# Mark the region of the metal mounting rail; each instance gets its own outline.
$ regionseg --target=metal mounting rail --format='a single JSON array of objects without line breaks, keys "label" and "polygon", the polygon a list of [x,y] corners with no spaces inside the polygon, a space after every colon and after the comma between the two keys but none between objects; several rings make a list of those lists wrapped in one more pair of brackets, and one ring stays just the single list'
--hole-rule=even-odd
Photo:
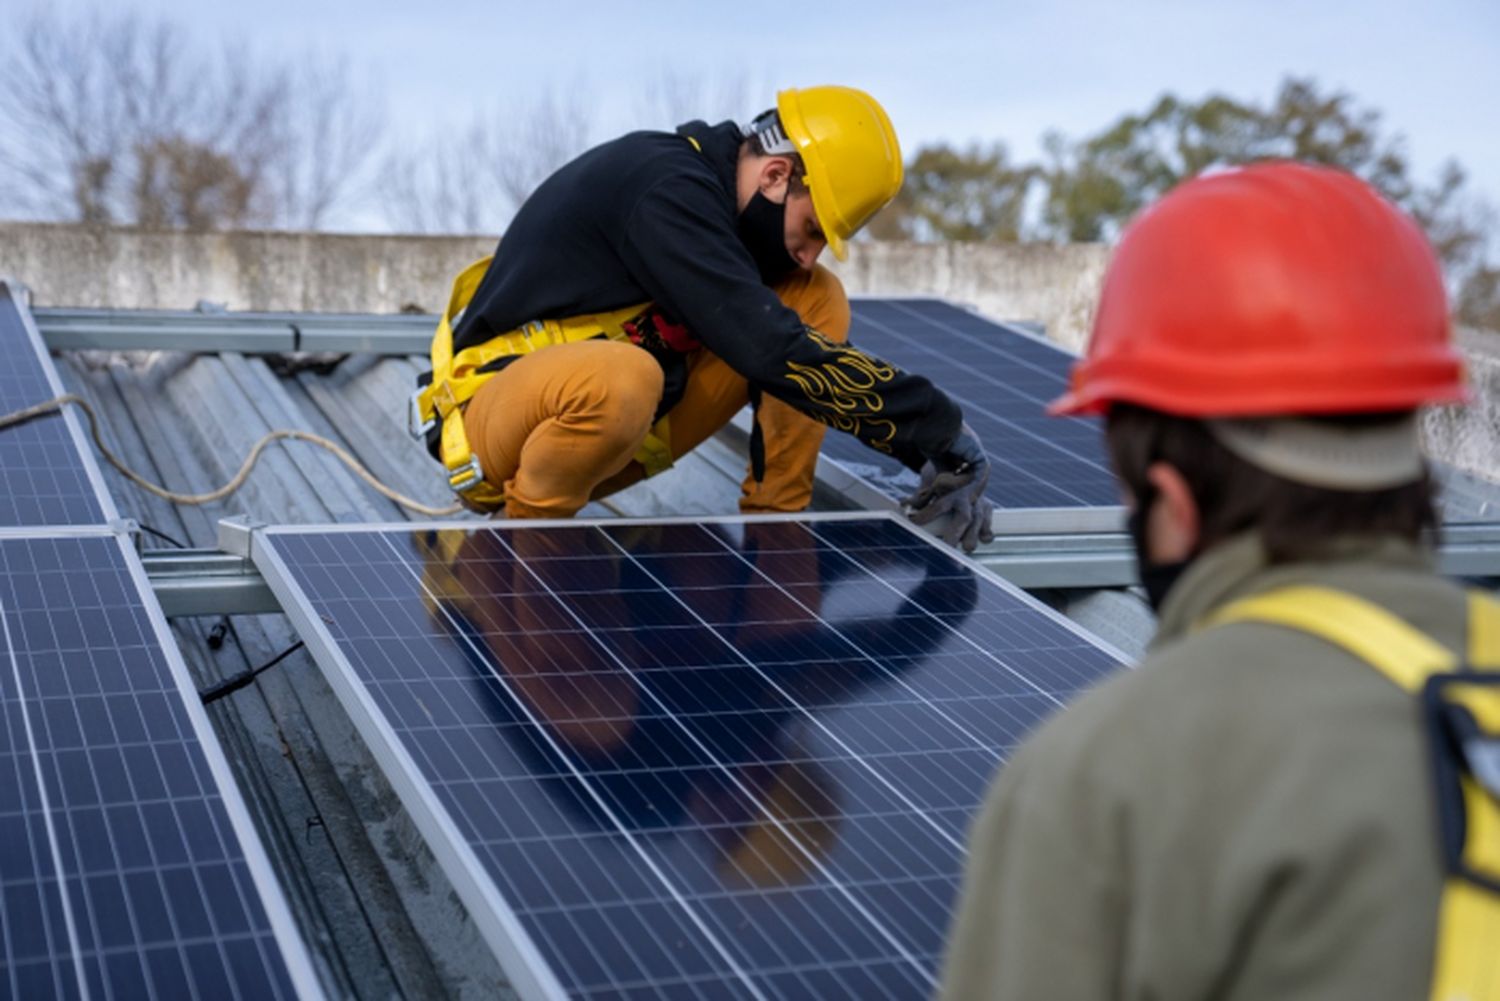
[{"label": "metal mounting rail", "polygon": [[428,353],[437,317],[421,314],[372,315],[277,312],[213,312],[149,310],[136,311],[63,308],[37,308],[32,311],[47,348],[55,350],[125,350],[162,349],[201,352],[235,351],[249,353],[321,352],[420,355]]},{"label": "metal mounting rail", "polygon": [[196,549],[146,550],[141,555],[149,581],[167,618],[207,615],[280,613],[281,607],[253,564],[247,559],[216,550]]},{"label": "metal mounting rail", "polygon": [[1440,572],[1451,576],[1473,578],[1500,578],[1500,522],[1452,522],[1442,525],[1438,559]]},{"label": "metal mounting rail", "polygon": [[1022,588],[1090,588],[1131,586],[1137,583],[1133,545],[1125,532],[1094,532],[1058,534],[1001,534],[972,554],[974,559],[998,575]]},{"label": "metal mounting rail", "polygon": [[[1025,533],[997,535],[995,541],[983,547],[972,556],[992,571],[1023,588],[1091,588],[1132,586],[1138,584],[1132,541],[1126,532],[1092,532],[1088,533]],[[1448,576],[1481,579],[1500,578],[1500,522],[1446,523],[1442,528],[1437,560],[1439,571]]]}]

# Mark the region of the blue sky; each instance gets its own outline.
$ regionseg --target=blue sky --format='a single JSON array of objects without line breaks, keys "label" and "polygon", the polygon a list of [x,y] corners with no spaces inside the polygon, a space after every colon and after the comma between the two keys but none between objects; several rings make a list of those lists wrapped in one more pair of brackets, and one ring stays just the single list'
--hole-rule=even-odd
[{"label": "blue sky", "polygon": [[261,0],[248,4],[208,4],[197,0],[134,0],[133,9],[171,16],[204,40],[228,37],[263,52],[343,54],[384,93],[392,134],[419,142],[442,125],[551,88],[588,94],[598,138],[642,124],[648,86],[668,72],[701,85],[711,106],[724,81],[743,81],[756,95],[742,115],[770,104],[777,87],[835,81],[862,86],[885,102],[908,150],[929,140],[1004,140],[1020,157],[1038,156],[1040,136],[1050,128],[1075,136],[1096,130],[1126,111],[1143,109],[1164,90],[1195,98],[1216,91],[1264,102],[1286,74],[1312,75],[1325,87],[1341,87],[1384,114],[1387,128],[1405,135],[1408,153],[1425,178],[1449,155],[1465,164],[1479,193],[1500,204],[1500,0],[1313,2],[1235,0],[1189,3],[1176,0],[1061,0],[1048,4],[989,2],[726,4],[711,0],[628,3],[575,0],[414,3],[385,0]]}]

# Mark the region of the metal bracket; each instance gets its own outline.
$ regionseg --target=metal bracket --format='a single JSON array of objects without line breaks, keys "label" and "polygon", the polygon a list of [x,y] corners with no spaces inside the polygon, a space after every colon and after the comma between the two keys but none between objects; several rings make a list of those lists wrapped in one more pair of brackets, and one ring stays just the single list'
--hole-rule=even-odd
[{"label": "metal bracket", "polygon": [[282,608],[252,563],[241,556],[203,549],[161,549],[144,551],[141,558],[147,578],[167,618],[206,616],[279,613]]},{"label": "metal bracket", "polygon": [[217,542],[221,551],[248,561],[252,558],[252,545],[255,532],[262,528],[266,527],[265,523],[247,516],[242,515],[220,519],[217,525]]}]

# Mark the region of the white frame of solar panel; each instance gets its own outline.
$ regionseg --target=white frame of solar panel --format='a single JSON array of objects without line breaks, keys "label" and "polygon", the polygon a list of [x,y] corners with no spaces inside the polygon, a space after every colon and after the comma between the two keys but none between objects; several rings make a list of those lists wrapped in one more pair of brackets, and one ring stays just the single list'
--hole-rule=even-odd
[{"label": "white frame of solar panel", "polygon": [[[325,623],[320,618],[277,550],[263,541],[276,535],[408,533],[418,531],[448,529],[470,532],[490,529],[541,530],[564,527],[691,524],[731,525],[770,522],[825,522],[887,519],[934,546],[942,544],[892,512],[858,511],[704,517],[672,517],[624,520],[613,518],[514,521],[494,523],[467,521],[419,521],[394,523],[256,526],[252,532],[248,554],[298,632],[452,884],[519,997],[532,1001],[566,1001],[566,992],[515,913],[481,863],[362,683]],[[966,561],[974,572],[1123,664],[1130,664],[1128,656],[978,563]]]},{"label": "white frame of solar panel", "polygon": [[[139,596],[155,640],[159,645],[215,784],[252,879],[264,906],[269,924],[287,966],[288,977],[298,998],[318,1001],[326,996],[315,972],[310,955],[293,918],[287,902],[208,716],[199,692],[162,611],[129,535],[106,526],[62,526],[53,528],[0,529],[0,540],[49,540],[73,538],[113,539],[121,551],[124,565]],[[66,879],[60,860],[53,858],[60,880]],[[80,996],[88,996],[85,987]]]},{"label": "white frame of solar panel", "polygon": [[[102,513],[102,524],[108,525],[119,520],[119,512],[104,482],[102,474],[90,443],[72,406],[64,405],[59,412],[65,423]],[[4,287],[16,307],[25,331],[54,395],[61,396],[66,392],[36,324],[29,305],[29,291],[23,285],[0,278],[0,286]],[[69,528],[82,526],[59,526]]]}]

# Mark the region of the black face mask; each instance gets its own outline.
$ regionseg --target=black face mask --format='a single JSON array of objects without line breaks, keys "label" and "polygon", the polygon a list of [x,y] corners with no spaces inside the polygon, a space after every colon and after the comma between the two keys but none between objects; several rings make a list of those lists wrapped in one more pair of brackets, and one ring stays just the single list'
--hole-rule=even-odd
[{"label": "black face mask", "polygon": [[738,217],[737,227],[740,240],[750,253],[765,284],[774,285],[792,274],[800,266],[787,250],[785,239],[785,203],[778,204],[770,201],[758,190]]},{"label": "black face mask", "polygon": [[1193,557],[1168,563],[1153,563],[1148,559],[1146,537],[1146,513],[1151,506],[1152,496],[1140,499],[1130,514],[1126,525],[1134,546],[1140,581],[1152,610],[1158,613],[1172,587],[1191,563]]}]

